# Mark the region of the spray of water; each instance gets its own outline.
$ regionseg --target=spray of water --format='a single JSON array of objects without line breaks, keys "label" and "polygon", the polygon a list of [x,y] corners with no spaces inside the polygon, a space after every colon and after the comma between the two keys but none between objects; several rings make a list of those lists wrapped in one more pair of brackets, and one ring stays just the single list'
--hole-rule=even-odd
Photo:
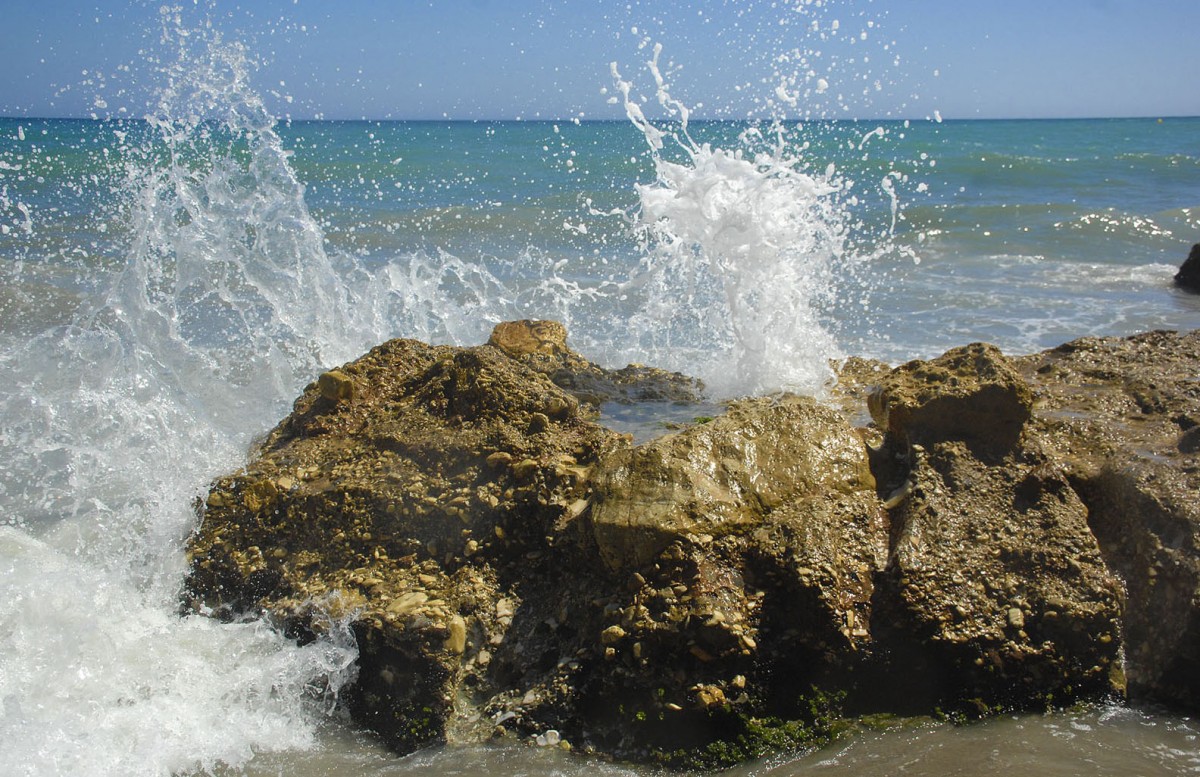
[{"label": "spray of water", "polygon": [[[630,273],[597,278],[562,272],[563,259],[532,249],[491,266],[438,251],[414,252],[370,268],[355,257],[329,252],[267,110],[248,80],[254,65],[246,49],[174,7],[161,12],[163,85],[144,123],[114,125],[114,160],[126,165],[121,194],[127,245],[120,257],[81,257],[85,302],[71,319],[20,342],[6,334],[0,364],[12,379],[0,385],[0,732],[6,757],[30,773],[162,774],[246,763],[256,751],[308,748],[331,693],[349,678],[355,651],[343,631],[300,649],[261,624],[223,625],[175,616],[175,600],[185,561],[181,547],[196,518],[192,506],[212,475],[240,465],[250,442],[313,376],[394,334],[462,344],[481,343],[492,323],[508,317],[555,317],[567,323],[582,351],[617,362],[642,361],[700,375],[719,396],[786,388],[818,394],[830,379],[829,360],[839,353],[824,312],[856,258],[852,224],[844,208],[850,186],[832,170],[809,172],[781,125],[745,132],[738,146],[716,146],[693,139],[688,106],[673,97],[656,52],[650,64],[655,101],[674,123],[648,119],[615,66],[612,70],[629,118],[647,140],[657,177],[636,190],[639,206],[629,225],[641,244],[640,265]],[[16,207],[10,232],[37,233],[31,213]]]},{"label": "spray of water", "polygon": [[[791,390],[819,395],[833,377],[831,364],[841,353],[823,318],[823,307],[837,290],[838,276],[857,259],[848,249],[849,218],[843,200],[848,187],[831,166],[818,175],[805,171],[804,160],[793,155],[781,125],[773,124],[774,145],[766,150],[747,151],[763,139],[757,128],[742,133],[742,147],[720,148],[692,139],[688,108],[673,97],[659,64],[662,46],[655,46],[648,68],[654,80],[656,103],[673,123],[667,130],[650,121],[633,95],[633,83],[622,78],[616,62],[610,67],[629,119],[643,134],[654,158],[655,182],[637,186],[640,205],[635,225],[645,246],[645,261],[626,286],[641,295],[642,306],[631,319],[643,346],[658,363],[697,372],[717,395]],[[669,144],[684,157],[673,162]]]},{"label": "spray of water", "polygon": [[[348,357],[371,341],[372,309],[359,318],[348,316],[350,291],[327,255],[266,111],[248,84],[246,51],[208,29],[187,29],[174,9],[163,13],[165,38],[178,49],[148,123],[126,148],[129,242],[125,263],[96,283],[105,290],[71,322],[4,350],[3,370],[14,378],[0,387],[0,674],[0,736],[7,761],[30,773],[159,774],[244,762],[257,750],[309,747],[318,718],[312,706],[346,680],[355,650],[345,633],[300,649],[260,624],[227,625],[175,617],[175,598],[183,566],[182,543],[195,519],[191,503],[212,473],[238,465],[253,434],[323,365]],[[83,269],[107,274],[102,263]]]}]

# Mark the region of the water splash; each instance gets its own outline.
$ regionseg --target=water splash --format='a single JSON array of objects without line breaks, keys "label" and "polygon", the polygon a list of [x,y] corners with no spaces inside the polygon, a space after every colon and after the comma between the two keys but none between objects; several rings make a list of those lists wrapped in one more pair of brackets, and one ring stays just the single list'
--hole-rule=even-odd
[{"label": "water splash", "polygon": [[[656,45],[648,67],[654,79],[657,104],[675,124],[666,130],[648,120],[633,94],[633,83],[622,78],[616,62],[610,67],[630,121],[643,133],[652,154],[657,180],[637,187],[640,205],[635,224],[646,248],[646,259],[626,287],[637,292],[643,304],[630,320],[652,362],[695,373],[718,395],[792,390],[812,394],[821,394],[833,377],[831,363],[842,355],[824,315],[839,283],[860,259],[850,250],[851,217],[844,201],[850,188],[831,165],[822,173],[809,172],[803,159],[796,155],[781,122],[771,124],[767,148],[762,149],[764,134],[755,127],[743,133],[738,147],[727,149],[696,141],[689,131],[689,110],[672,96],[659,64],[662,47]],[[683,155],[682,161],[672,161],[667,143]]]},{"label": "water splash", "polygon": [[159,774],[245,762],[255,751],[308,746],[320,719],[321,699],[345,681],[356,651],[346,635],[299,648],[260,624],[226,625],[175,616],[177,590],[185,562],[181,545],[196,519],[191,504],[212,474],[239,465],[251,439],[322,366],[351,357],[375,339],[373,313],[350,304],[354,293],[324,249],[270,117],[247,81],[251,65],[244,48],[206,27],[187,24],[178,9],[163,9],[164,41],[176,50],[147,123],[113,129],[127,172],[124,189],[128,244],[124,262],[112,270],[97,260],[79,267],[102,292],[83,305],[70,324],[52,328],[23,343],[7,338],[0,362],[11,379],[0,390],[0,557],[0,735],[10,759],[28,773]]}]

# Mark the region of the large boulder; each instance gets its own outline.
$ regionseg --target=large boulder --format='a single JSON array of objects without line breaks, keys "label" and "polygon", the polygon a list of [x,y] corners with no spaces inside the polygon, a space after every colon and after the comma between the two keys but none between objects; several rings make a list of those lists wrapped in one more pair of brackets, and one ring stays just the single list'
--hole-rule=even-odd
[{"label": "large boulder", "polygon": [[1124,579],[1128,601],[1123,627],[1130,698],[1200,710],[1200,452],[1200,332],[1185,333],[1152,332],[1128,338],[1084,338],[1021,360],[1020,367],[1038,393],[1037,424],[1049,442],[1049,453],[1087,507],[1089,523],[1111,568]]},{"label": "large boulder", "polygon": [[1034,394],[1013,363],[992,346],[978,344],[950,351],[936,360],[908,363],[886,376],[869,402],[876,422],[888,431],[877,468],[888,471],[893,545],[884,599],[894,608],[891,635],[911,663],[903,682],[911,686],[910,698],[941,704],[969,701],[984,711],[989,707],[1024,706],[1120,689],[1121,584],[1108,570],[1087,522],[1088,511],[1045,451],[1045,443],[1029,424]]},{"label": "large boulder", "polygon": [[[848,363],[834,404],[788,395],[731,402],[725,412],[639,445],[597,423],[598,406],[613,402],[686,403],[698,399],[700,386],[683,376],[638,365],[607,371],[572,351],[557,323],[528,321],[500,324],[485,347],[455,348],[395,339],[314,381],[241,471],[214,480],[190,545],[185,607],[221,617],[265,616],[301,640],[348,625],[359,646],[358,675],[343,696],[352,717],[400,753],[434,742],[504,736],[675,766],[711,768],[815,741],[839,714],[888,712],[985,714],[1121,693],[1121,646],[1129,654],[1130,684],[1145,699],[1196,699],[1197,561],[1195,336],[1154,335],[1129,341],[1085,341],[1016,362],[984,344],[894,369],[860,360]],[[1133,606],[1122,623],[1122,584],[1109,567],[1124,577]]]},{"label": "large boulder", "polygon": [[583,417],[580,402],[539,373],[490,346],[463,350],[395,339],[314,382],[296,402],[293,413],[269,434],[246,469],[216,480],[204,504],[204,521],[190,545],[189,601],[220,613],[265,612],[296,634],[320,631],[323,623],[350,617],[360,651],[359,678],[349,695],[353,715],[402,752],[444,737],[461,690],[519,615],[523,581],[579,515],[574,505],[591,466],[622,439]]},{"label": "large boulder", "polygon": [[868,406],[873,419],[886,434],[916,443],[960,440],[978,449],[1004,452],[1012,448],[1030,416],[1033,403],[1032,392],[1011,364],[995,346],[977,343],[952,350],[935,360],[909,362],[883,378],[878,387],[868,398]]},{"label": "large boulder", "polygon": [[613,452],[594,472],[592,502],[587,516],[601,562],[628,585],[622,606],[606,607],[600,639],[611,667],[590,683],[588,707],[631,710],[633,716],[606,722],[615,735],[639,734],[633,752],[678,766],[713,767],[760,755],[771,745],[797,747],[822,729],[819,711],[840,692],[869,646],[873,581],[887,561],[887,525],[863,442],[839,413],[808,398],[787,395],[731,403],[725,415],[639,446]]}]

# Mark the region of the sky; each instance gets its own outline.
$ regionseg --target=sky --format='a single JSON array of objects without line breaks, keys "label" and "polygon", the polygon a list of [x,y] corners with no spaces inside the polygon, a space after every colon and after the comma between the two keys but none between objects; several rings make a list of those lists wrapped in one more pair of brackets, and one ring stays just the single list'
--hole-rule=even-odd
[{"label": "sky", "polygon": [[[376,119],[621,119],[625,116],[612,66],[655,111],[655,75],[647,64],[660,45],[659,68],[671,96],[703,118],[1017,118],[1200,115],[1200,87],[1196,83],[1195,31],[1200,28],[1200,0],[738,0],[698,2],[671,0],[318,0],[178,0],[186,30],[216,30],[226,40],[241,40],[257,64],[251,82],[279,118]],[[101,0],[0,0],[5,22],[0,28],[4,73],[0,78],[0,116],[146,116],[172,44],[163,42],[160,3]]]}]

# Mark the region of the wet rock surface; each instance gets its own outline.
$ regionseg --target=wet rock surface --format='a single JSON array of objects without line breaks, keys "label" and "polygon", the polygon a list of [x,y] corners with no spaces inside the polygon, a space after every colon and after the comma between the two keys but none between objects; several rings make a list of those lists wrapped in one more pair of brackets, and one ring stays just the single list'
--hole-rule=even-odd
[{"label": "wet rock surface", "polygon": [[1089,523],[1111,569],[1123,579],[1128,596],[1123,628],[1130,697],[1164,703],[1190,710],[1200,708],[1200,447],[1196,444],[1200,427],[1200,332],[1152,332],[1124,339],[1084,338],[1017,362],[1038,395],[1037,427],[1048,438],[1050,455],[1087,506]]},{"label": "wet rock surface", "polygon": [[1012,362],[991,346],[977,344],[952,350],[938,359],[901,366],[885,377],[870,403],[876,422],[888,431],[877,468],[891,471],[892,553],[886,592],[903,613],[888,624],[901,627],[894,638],[918,655],[907,678],[911,697],[933,703],[956,696],[987,708],[1025,707],[1110,691],[1121,686],[1119,655],[1123,591],[1119,581],[1107,568],[1087,522],[1088,510],[1046,451],[1047,440],[1030,421],[1034,404],[1033,393]]},{"label": "wet rock surface", "polygon": [[899,367],[851,359],[831,403],[787,395],[730,402],[725,412],[637,446],[594,421],[604,402],[698,402],[701,387],[686,377],[636,365],[614,371],[596,366],[566,347],[566,331],[555,322],[511,322],[497,326],[488,345],[465,349],[394,340],[314,381],[240,471],[214,481],[190,545],[184,607],[224,618],[264,615],[300,640],[348,624],[359,645],[358,675],[342,697],[353,717],[401,753],[435,742],[514,736],[542,745],[683,767],[715,767],[820,740],[842,715],[883,712],[974,716],[1123,693],[1122,649],[1132,697],[1195,707],[1198,672],[1197,431],[1200,427],[1199,336],[1156,333],[1126,340],[1083,340],[1034,356],[1011,360],[989,345],[973,345]]},{"label": "wet rock surface", "polygon": [[1200,293],[1200,243],[1193,246],[1189,254],[1174,277],[1174,283],[1181,288],[1194,293]]}]

